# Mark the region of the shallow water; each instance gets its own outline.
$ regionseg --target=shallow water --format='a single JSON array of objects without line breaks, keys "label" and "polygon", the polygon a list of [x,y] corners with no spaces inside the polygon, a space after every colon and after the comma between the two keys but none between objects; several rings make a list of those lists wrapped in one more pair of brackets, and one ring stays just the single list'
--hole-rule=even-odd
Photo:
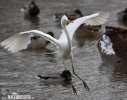
[{"label": "shallow water", "polygon": [[[101,58],[98,49],[96,45],[97,41],[95,39],[91,40],[82,37],[82,41],[85,45],[81,47],[76,48],[74,51],[74,63],[76,72],[84,79],[90,88],[90,92],[86,91],[83,87],[82,83],[76,77],[73,83],[77,90],[79,96],[75,96],[72,90],[71,85],[55,84],[45,84],[39,80],[34,77],[38,74],[60,73],[64,68],[61,61],[59,61],[55,55],[45,55],[45,50],[41,51],[25,51],[12,54],[1,48],[0,49],[0,95],[2,99],[6,98],[8,94],[15,92],[21,94],[27,95],[27,94],[32,96],[34,100],[126,100],[127,96],[127,70],[126,63],[116,63],[117,59],[113,56]],[[120,11],[126,8],[127,1],[125,0],[66,0],[35,0],[39,6],[41,10],[39,17],[39,21],[36,23],[24,19],[20,11],[22,7],[30,2],[30,0],[0,0],[0,40],[2,41],[13,34],[24,31],[32,29],[36,29],[41,30],[45,32],[51,31],[55,33],[55,37],[58,38],[61,32],[60,27],[57,27],[54,19],[53,14],[59,12],[64,12],[72,10],[78,7],[83,13],[85,15],[100,11],[111,11],[110,21],[106,25],[118,26],[116,14]],[[71,69],[71,65],[69,59],[65,64],[70,71]],[[74,39],[74,45],[78,45],[76,39]],[[49,45],[49,49],[53,46]]]}]

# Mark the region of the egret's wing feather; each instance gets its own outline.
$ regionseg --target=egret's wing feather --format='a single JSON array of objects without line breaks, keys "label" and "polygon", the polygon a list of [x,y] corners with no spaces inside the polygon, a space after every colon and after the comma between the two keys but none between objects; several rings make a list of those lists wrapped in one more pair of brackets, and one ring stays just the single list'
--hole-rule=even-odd
[{"label": "egret's wing feather", "polygon": [[32,30],[30,31],[22,32],[18,34],[16,34],[7,39],[0,43],[1,47],[2,46],[9,51],[14,52],[12,53],[17,52],[20,50],[26,49],[29,43],[30,45],[31,41],[31,37],[34,35],[38,35],[49,41],[54,43],[54,44],[58,45],[58,40],[57,40],[51,36],[47,34],[37,30]]},{"label": "egret's wing feather", "polygon": [[59,46],[59,41],[50,35],[38,30],[31,30],[29,31],[19,33],[21,34],[25,34],[38,35],[45,39],[58,46]]},{"label": "egret's wing feather", "polygon": [[[106,20],[107,22],[109,17],[109,12],[99,12],[101,13],[96,13],[86,17],[88,18],[85,20],[85,24],[88,25],[98,25],[105,24]],[[81,20],[82,20],[82,19],[81,18]]]},{"label": "egret's wing feather", "polygon": [[[73,35],[80,25],[84,24],[89,25],[99,25],[103,24],[108,20],[109,14],[108,12],[99,12],[101,13],[96,13],[91,15],[82,17],[77,19],[72,22],[74,23],[70,23],[67,27],[68,32],[70,36],[71,41],[73,37]],[[65,34],[62,34],[60,38],[61,38],[61,41],[64,36],[65,38]],[[63,31],[62,31],[63,33],[65,32]]]},{"label": "egret's wing feather", "polygon": [[7,39],[2,42],[1,41],[1,46],[2,46],[9,51],[13,52],[13,53],[23,49],[26,49],[28,45],[29,43],[30,45],[30,36],[28,35],[23,35],[18,34],[14,35]]}]

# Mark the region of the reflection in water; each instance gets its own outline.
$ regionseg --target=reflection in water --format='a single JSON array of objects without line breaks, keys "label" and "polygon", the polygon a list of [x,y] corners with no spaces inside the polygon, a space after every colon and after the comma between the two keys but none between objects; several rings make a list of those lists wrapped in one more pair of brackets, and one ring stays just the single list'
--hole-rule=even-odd
[{"label": "reflection in water", "polygon": [[55,81],[49,81],[51,82],[47,81],[42,81],[44,80],[41,81],[40,79],[39,84],[41,86],[46,85],[47,86],[52,85],[56,86],[54,85],[58,86],[56,85],[61,85],[65,87],[71,87],[72,83],[73,82],[65,82],[61,81],[63,82],[59,81],[61,82]]},{"label": "reflection in water", "polygon": [[69,89],[72,88],[72,92],[73,91],[75,95],[77,95],[77,91],[74,85],[73,86],[73,82],[67,81],[69,82],[64,82],[50,81],[51,82],[45,81],[39,81],[39,85],[40,87],[44,86],[44,85],[49,87],[50,86],[56,86],[54,87],[61,85],[65,88]]},{"label": "reflection in water", "polygon": [[32,25],[35,25],[35,27],[31,27],[32,29],[35,28],[36,28],[37,24],[38,26],[39,18],[38,16],[40,12],[39,6],[38,8],[38,5],[36,5],[35,1],[32,1],[28,4],[30,5],[27,5],[22,8],[21,9],[22,15],[24,18],[25,19],[30,21],[34,24]]},{"label": "reflection in water", "polygon": [[29,24],[30,24],[30,30],[39,29],[40,23],[40,18],[38,17],[22,17],[22,23],[21,21],[22,25],[23,26]]},{"label": "reflection in water", "polygon": [[113,70],[112,79],[114,82],[117,81],[119,81],[127,83],[127,63],[122,63],[120,64],[119,64],[115,66],[113,66]]},{"label": "reflection in water", "polygon": [[62,85],[63,87],[67,87],[70,88],[71,86],[74,93],[75,94],[77,95],[77,91],[74,86],[72,80],[72,76],[70,71],[68,70],[64,70],[64,72],[63,70],[61,74],[59,73],[55,73],[44,75],[39,75],[35,76],[39,79],[40,79],[39,85],[41,86],[46,85],[46,86],[55,85],[53,86]]},{"label": "reflection in water", "polygon": [[[102,91],[103,90],[105,90],[106,93],[108,93],[108,98],[107,96],[108,100],[112,99],[110,100],[123,100],[120,98],[127,97],[126,92],[125,92],[127,89],[127,84],[126,86],[127,80],[127,70],[126,63],[119,63],[121,64],[116,63],[112,64],[114,63],[110,63],[103,61],[102,65],[100,65],[99,70],[100,83],[104,84],[100,87],[103,87]],[[111,57],[110,59],[112,59]]]},{"label": "reflection in water", "polygon": [[[21,17],[21,23],[22,27],[27,25],[30,24],[30,29],[29,27],[30,30],[34,29],[38,29],[39,27],[40,22],[40,18],[37,16],[30,16],[28,12],[28,10],[27,10],[23,8],[22,8],[20,13]],[[23,10],[23,11],[22,12],[22,10]]]},{"label": "reflection in water", "polygon": [[[44,54],[45,54],[45,56],[49,57],[54,58],[55,56],[54,50],[52,50],[48,48],[44,48],[42,49],[28,49],[22,50],[22,52],[26,52],[27,53],[31,52],[32,54],[32,52],[37,54],[41,54],[39,55]],[[52,60],[53,60],[53,59],[52,58]]]},{"label": "reflection in water", "polygon": [[98,50],[100,54],[102,61],[102,63],[104,66],[110,64],[114,64],[122,62],[120,61],[122,60],[114,55],[107,55],[103,53],[102,54],[99,47]]},{"label": "reflection in water", "polygon": [[37,18],[33,18],[27,19],[30,21],[31,25],[31,29],[39,29],[40,20],[37,16]]}]

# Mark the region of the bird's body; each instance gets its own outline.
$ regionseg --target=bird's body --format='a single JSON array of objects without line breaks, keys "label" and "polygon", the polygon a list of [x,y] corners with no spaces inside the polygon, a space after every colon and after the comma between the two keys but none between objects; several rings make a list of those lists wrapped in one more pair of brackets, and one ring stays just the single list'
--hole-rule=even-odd
[{"label": "bird's body", "polygon": [[63,70],[61,74],[59,73],[55,73],[44,75],[38,75],[36,76],[37,78],[42,80],[43,81],[47,82],[51,82],[52,85],[52,82],[66,82],[70,81],[71,83],[72,77],[71,72],[68,70],[64,70],[64,72]]},{"label": "bird's body", "polygon": [[64,15],[65,15],[69,18],[68,19],[72,21],[78,18],[83,17],[83,16],[82,12],[78,9],[74,9],[76,10],[66,12],[64,13],[57,13],[53,16],[55,16],[56,23],[60,24],[61,17]]},{"label": "bird's body", "polygon": [[83,38],[81,37],[88,38],[97,38],[98,37],[100,33],[99,30],[100,28],[97,26],[91,26],[81,25],[76,31],[76,35],[75,33],[76,37]]},{"label": "bird's body", "polygon": [[52,43],[56,45],[58,49],[57,48],[57,53],[58,57],[63,59],[63,61],[69,59],[71,59],[73,72],[79,79],[83,81],[84,85],[87,89],[89,89],[85,82],[74,72],[73,61],[73,55],[72,48],[73,50],[72,43],[72,39],[75,32],[80,25],[85,23],[87,25],[99,25],[104,24],[107,20],[109,16],[109,13],[105,13],[101,12],[102,13],[97,13],[87,16],[79,18],[73,21],[73,23],[70,23],[70,22],[66,16],[63,16],[61,19],[61,25],[63,29],[62,33],[59,39],[56,39],[49,35],[37,30],[33,30],[22,32],[11,37],[2,42],[1,45],[2,46],[9,51],[14,52],[12,53],[17,52],[20,50],[25,49],[26,49],[28,45],[31,41],[30,38],[35,35],[41,36]]},{"label": "bird's body", "polygon": [[63,70],[61,74],[59,73],[55,73],[44,75],[38,75],[35,77],[41,80],[41,82],[42,82],[46,85],[54,85],[61,84],[65,86],[67,85],[71,85],[73,91],[75,95],[77,95],[77,91],[75,87],[73,85],[72,79],[72,75],[70,71],[68,70],[64,70],[64,72]]},{"label": "bird's body", "polygon": [[[42,49],[46,48],[46,46],[51,42],[49,41],[48,41],[42,37],[37,35],[36,35],[32,37],[31,38],[31,42],[28,46],[27,48],[29,49],[33,49],[31,50],[36,49]],[[47,34],[52,35],[50,36],[54,37],[54,33],[50,32],[47,32]]]},{"label": "bird's body", "polygon": [[20,10],[24,13],[24,17],[27,18],[33,18],[37,17],[40,12],[40,11],[39,7],[35,4],[35,1],[31,1],[31,3],[27,6],[26,6]]},{"label": "bird's body", "polygon": [[38,7],[35,3],[36,2],[32,1],[29,6],[29,14],[30,16],[35,17],[40,13],[40,11]]},{"label": "bird's body", "polygon": [[[105,29],[106,31],[104,33],[105,37],[109,37],[104,39],[101,35],[101,37],[100,40],[104,43],[106,43],[105,46],[106,49],[104,49],[108,51],[107,52],[106,54],[114,55],[125,61],[127,61],[127,36],[126,32],[127,34],[127,29],[116,27],[106,26]],[[107,43],[105,42],[104,41],[104,40],[108,42]],[[109,47],[112,49],[107,48]],[[105,53],[104,51],[103,53]]]},{"label": "bird's body", "polygon": [[35,40],[35,36],[31,38],[31,42],[28,46],[28,49],[42,49],[46,47],[47,45],[47,43],[48,41],[40,37],[37,37],[37,35]]}]

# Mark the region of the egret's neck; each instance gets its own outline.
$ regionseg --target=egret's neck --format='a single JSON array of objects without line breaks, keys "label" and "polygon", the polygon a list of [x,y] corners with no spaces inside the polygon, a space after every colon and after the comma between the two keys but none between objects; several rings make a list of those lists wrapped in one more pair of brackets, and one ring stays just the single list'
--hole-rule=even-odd
[{"label": "egret's neck", "polygon": [[71,42],[69,34],[65,24],[61,24],[62,27],[67,37],[67,41],[69,46],[71,47]]}]

